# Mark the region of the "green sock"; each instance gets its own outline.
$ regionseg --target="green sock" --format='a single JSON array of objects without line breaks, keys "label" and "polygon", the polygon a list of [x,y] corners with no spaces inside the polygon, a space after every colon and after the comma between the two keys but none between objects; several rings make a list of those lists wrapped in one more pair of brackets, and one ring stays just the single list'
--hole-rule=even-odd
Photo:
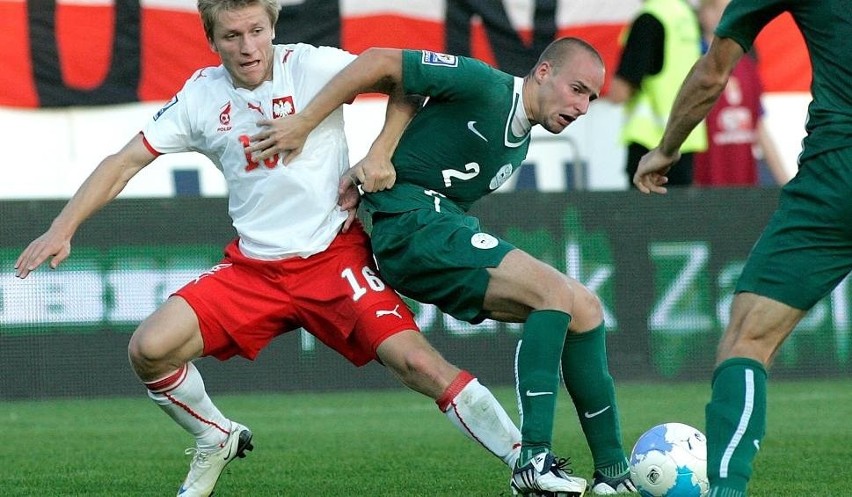
[{"label": "green sock", "polygon": [[706,430],[708,450],[708,478],[715,493],[710,495],[727,496],[745,495],[747,485],[752,473],[752,463],[759,449],[759,444],[765,435],[766,419],[766,370],[760,362],[745,358],[732,358],[721,363],[716,369],[713,376],[711,400],[706,407]]},{"label": "green sock", "polygon": [[567,389],[576,408],[581,426],[593,457],[594,467],[608,477],[615,477],[624,474],[628,469],[627,459],[622,445],[619,413],[615,397],[614,383],[608,369],[605,326],[602,322],[597,328],[585,333],[569,333],[566,338],[561,358],[562,374]]},{"label": "green sock", "polygon": [[522,447],[518,467],[525,466],[536,454],[551,449],[557,393],[559,389],[559,361],[571,316],[563,312],[552,310],[538,310],[530,313],[524,327],[521,340],[516,351],[516,382],[521,418]]}]

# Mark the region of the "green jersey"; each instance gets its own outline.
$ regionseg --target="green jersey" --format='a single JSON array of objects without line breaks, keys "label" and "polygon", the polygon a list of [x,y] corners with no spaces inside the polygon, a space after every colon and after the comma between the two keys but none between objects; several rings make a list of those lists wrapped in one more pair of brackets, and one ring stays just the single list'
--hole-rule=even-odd
[{"label": "green jersey", "polygon": [[852,145],[852,64],[852,7],[849,0],[733,0],[726,9],[715,32],[716,36],[734,39],[746,51],[750,49],[756,37],[765,25],[785,11],[792,15],[806,42],[809,51],[813,74],[811,90],[813,99],[809,107],[806,127],[807,135],[803,143],[802,161],[822,153]]},{"label": "green jersey", "polygon": [[522,95],[522,79],[500,71],[478,60],[426,51],[405,50],[403,54],[403,82],[406,93],[428,96],[427,103],[413,119],[403,135],[392,158],[397,174],[396,185],[389,190],[364,195],[364,205],[369,212],[404,212],[425,207],[456,212],[466,212],[476,200],[498,188],[520,167],[528,151],[531,125],[523,108]]}]

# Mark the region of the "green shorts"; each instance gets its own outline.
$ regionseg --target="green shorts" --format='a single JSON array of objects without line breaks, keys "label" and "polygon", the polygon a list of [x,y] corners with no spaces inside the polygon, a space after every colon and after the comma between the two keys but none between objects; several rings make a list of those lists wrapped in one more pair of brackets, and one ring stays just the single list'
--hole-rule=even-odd
[{"label": "green shorts", "polygon": [[798,174],[782,189],[778,207],[750,254],[736,288],[736,292],[748,292],[771,298],[798,309],[807,310],[832,291],[852,270],[852,147],[823,153],[808,160],[802,165]]},{"label": "green shorts", "polygon": [[378,213],[373,216],[372,245],[381,275],[391,286],[404,295],[420,302],[432,304],[458,319],[472,323],[479,323],[487,317],[483,312],[483,304],[490,277],[486,268],[496,267],[514,246],[480,230],[479,219],[467,215],[420,209],[396,214]]}]

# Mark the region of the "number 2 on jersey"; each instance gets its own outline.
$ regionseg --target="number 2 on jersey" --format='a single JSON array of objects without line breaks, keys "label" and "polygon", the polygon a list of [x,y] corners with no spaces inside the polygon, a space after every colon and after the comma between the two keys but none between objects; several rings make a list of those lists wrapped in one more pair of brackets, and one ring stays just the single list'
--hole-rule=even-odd
[{"label": "number 2 on jersey", "polygon": [[[346,268],[340,275],[346,279],[353,291],[353,301],[357,301],[367,293],[367,289],[357,277],[355,271],[351,268]],[[360,269],[360,275],[368,287],[374,291],[383,291],[386,287],[385,283],[379,278],[371,268],[365,266]]]},{"label": "number 2 on jersey", "polygon": [[476,177],[480,171],[480,165],[474,161],[465,165],[466,173],[453,169],[446,169],[442,170],[443,179],[445,187],[450,187],[452,184],[452,179],[455,178],[464,181]]}]

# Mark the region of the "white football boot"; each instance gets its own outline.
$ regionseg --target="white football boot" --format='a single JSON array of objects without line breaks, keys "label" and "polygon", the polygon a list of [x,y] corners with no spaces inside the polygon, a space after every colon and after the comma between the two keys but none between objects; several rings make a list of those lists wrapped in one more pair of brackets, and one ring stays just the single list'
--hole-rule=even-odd
[{"label": "white football boot", "polygon": [[245,426],[232,422],[232,427],[229,436],[220,446],[212,450],[203,451],[196,448],[188,448],[184,453],[193,455],[188,475],[177,493],[177,497],[206,497],[210,496],[222,472],[227,464],[237,457],[244,458],[247,452],[253,449],[251,431]]},{"label": "white football boot", "polygon": [[569,476],[568,459],[558,459],[548,452],[542,452],[534,457],[531,461],[521,468],[515,468],[510,483],[513,495],[522,495],[535,496],[544,495],[550,497],[582,497],[586,491],[587,483],[585,479]]}]

